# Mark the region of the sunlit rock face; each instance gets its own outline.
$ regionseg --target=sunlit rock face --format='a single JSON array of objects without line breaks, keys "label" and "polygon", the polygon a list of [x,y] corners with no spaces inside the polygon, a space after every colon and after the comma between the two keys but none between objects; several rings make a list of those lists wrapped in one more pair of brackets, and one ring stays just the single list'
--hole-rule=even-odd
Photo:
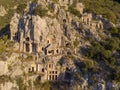
[{"label": "sunlit rock face", "polygon": [[59,45],[57,46],[61,45],[61,38],[63,35],[63,31],[61,29],[60,24],[58,20],[56,18],[52,19],[48,17],[42,18],[39,16],[38,15],[34,16],[34,15],[32,16],[28,14],[29,15],[25,15],[22,17],[18,16],[20,15],[15,14],[11,21],[10,25],[11,35],[11,40],[15,40],[19,42],[20,42],[21,46],[20,44],[20,51],[22,51],[22,50],[26,52],[25,48],[26,49],[28,47],[25,45],[29,42],[30,47],[28,48],[31,49],[30,52],[34,52],[32,51],[34,47],[33,48],[33,43],[36,44],[37,50],[35,50],[39,52],[43,49],[41,48],[44,48],[49,44],[53,45],[51,44],[55,43]]},{"label": "sunlit rock face", "polygon": [[[102,40],[101,35],[105,36],[104,29],[104,25],[107,26],[111,22],[104,24],[107,21],[101,17],[102,18],[97,19],[98,17],[93,15],[92,13],[85,12],[84,9],[84,5],[79,2],[75,4],[77,5],[72,5],[74,1],[75,0],[37,0],[39,1],[33,3],[29,2],[27,4],[25,11],[23,15],[19,15],[18,13],[14,13],[14,15],[11,20],[10,25],[10,34],[11,40],[14,44],[15,43],[12,49],[15,53],[10,56],[7,60],[9,62],[5,63],[7,62],[0,61],[0,66],[2,66],[2,68],[0,68],[0,75],[3,75],[9,72],[8,75],[13,78],[13,79],[20,76],[24,80],[26,87],[29,83],[30,80],[32,84],[38,77],[42,83],[43,82],[51,80],[55,80],[66,81],[70,83],[70,86],[68,90],[85,90],[83,89],[90,90],[89,85],[91,85],[91,89],[96,90],[105,90],[105,88],[110,86],[109,90],[113,85],[112,83],[108,84],[106,82],[103,78],[98,78],[100,77],[95,74],[95,71],[92,75],[92,71],[86,73],[87,69],[84,66],[84,62],[89,62],[92,64],[88,66],[90,66],[94,64],[94,62],[85,57],[84,56],[91,46],[91,42],[95,40],[99,41]],[[35,8],[40,5],[40,7],[47,11],[47,13],[43,17],[38,14],[37,15],[33,13]],[[77,13],[73,12],[75,11],[70,10],[69,6],[70,6],[75,9]],[[95,83],[94,84],[93,76],[99,81]],[[11,67],[8,71],[8,66],[7,63],[12,66]],[[30,86],[35,90],[34,85]],[[10,86],[12,86],[10,83],[6,84],[6,85],[10,84]],[[71,86],[71,84],[73,84],[76,86]],[[7,86],[5,87],[9,90]],[[76,15],[76,14],[80,14],[81,15]],[[73,89],[73,88],[77,88],[78,89]],[[92,17],[94,16],[95,18]],[[84,71],[85,68],[85,73]],[[79,81],[77,80],[80,79]]]},{"label": "sunlit rock face", "polygon": [[7,62],[1,61],[0,62],[0,75],[3,75],[7,73],[8,71],[8,67]]},{"label": "sunlit rock face", "polygon": [[2,16],[2,17],[6,15],[4,14],[8,14],[7,13],[4,7],[2,6],[0,6],[0,16]]}]

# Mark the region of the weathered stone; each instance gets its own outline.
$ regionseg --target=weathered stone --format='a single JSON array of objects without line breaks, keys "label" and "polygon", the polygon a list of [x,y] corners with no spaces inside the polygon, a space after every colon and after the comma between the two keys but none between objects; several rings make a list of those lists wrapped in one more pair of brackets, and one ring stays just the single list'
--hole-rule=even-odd
[{"label": "weathered stone", "polygon": [[15,13],[11,20],[10,25],[11,33],[10,31],[11,35],[11,40],[13,40],[14,39],[16,34],[17,34],[18,28],[19,18],[18,20],[19,16],[19,15]]},{"label": "weathered stone", "polygon": [[16,83],[9,82],[5,82],[5,83],[0,84],[0,90],[18,90],[18,85],[17,87]]},{"label": "weathered stone", "polygon": [[81,16],[83,13],[84,5],[82,3],[78,3],[76,5],[76,9],[80,12]]},{"label": "weathered stone", "polygon": [[1,61],[0,59],[0,76],[3,75],[5,75],[8,71],[8,63],[5,61]]},{"label": "weathered stone", "polygon": [[3,17],[6,13],[7,15],[7,13],[4,7],[2,6],[0,6],[0,16],[2,16]]}]

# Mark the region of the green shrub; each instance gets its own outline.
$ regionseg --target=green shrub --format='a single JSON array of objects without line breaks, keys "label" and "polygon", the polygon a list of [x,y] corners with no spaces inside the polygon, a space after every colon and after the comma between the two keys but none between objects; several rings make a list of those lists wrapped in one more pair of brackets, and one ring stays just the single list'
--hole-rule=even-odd
[{"label": "green shrub", "polygon": [[17,77],[16,82],[19,88],[19,90],[26,90],[26,85],[25,87],[24,82],[22,78],[21,77]]},{"label": "green shrub", "polygon": [[54,3],[58,3],[58,0],[53,0]]},{"label": "green shrub", "polygon": [[72,5],[74,8],[78,2],[78,0],[74,0],[73,4]]},{"label": "green shrub", "polygon": [[94,59],[95,60],[100,61],[98,60],[105,62],[107,64],[114,65],[116,61],[114,56],[113,55],[113,51],[119,50],[120,46],[120,40],[119,39],[115,37],[116,38],[110,38],[102,42],[95,42],[92,44],[93,46],[92,45],[86,54],[87,57],[90,58]]},{"label": "green shrub", "polygon": [[79,41],[77,40],[76,39],[73,43],[76,48],[79,44]]},{"label": "green shrub", "polygon": [[31,0],[33,1],[31,2],[36,4],[38,0]]},{"label": "green shrub", "polygon": [[24,13],[24,9],[26,8],[27,4],[23,3],[25,4],[19,4],[17,8],[17,13],[19,13],[21,15],[25,14]]},{"label": "green shrub", "polygon": [[43,17],[47,15],[48,10],[47,10],[43,8],[42,8],[40,5],[36,7],[33,14],[36,15],[40,15],[38,16]]},{"label": "green shrub", "polygon": [[115,50],[120,49],[120,42],[119,38],[115,37],[110,38],[106,39],[105,43],[104,41],[105,47],[106,49],[114,51]]},{"label": "green shrub", "polygon": [[5,16],[4,17],[0,17],[0,21],[3,21],[1,22],[0,23],[0,34],[2,35],[4,33],[9,31],[10,29],[9,25],[10,26],[9,24],[11,20],[12,16],[13,17],[15,10],[11,9],[9,9],[9,10]]},{"label": "green shrub", "polygon": [[6,49],[6,46],[3,40],[0,39],[0,54],[4,53]]},{"label": "green shrub", "polygon": [[109,30],[111,34],[118,34],[119,32],[118,28],[114,27],[111,27]]},{"label": "green shrub", "polygon": [[39,78],[35,78],[37,79],[34,81],[34,83],[36,90],[50,90],[51,84],[49,81],[47,81],[43,83],[40,82]]},{"label": "green shrub", "polygon": [[90,47],[90,49],[86,54],[86,56],[93,59],[97,59],[100,60],[101,58],[101,53],[104,49],[104,47],[100,44],[98,42],[94,42],[93,44],[94,45]]},{"label": "green shrub", "polygon": [[[34,61],[33,56],[29,56],[23,61],[28,62],[33,61],[33,59]],[[22,57],[21,58],[22,60]]]},{"label": "green shrub", "polygon": [[103,57],[107,59],[111,57],[112,53],[110,50],[105,50],[101,52]]},{"label": "green shrub", "polygon": [[81,15],[80,12],[72,6],[69,6],[68,11],[74,15],[79,17],[80,19]]},{"label": "green shrub", "polygon": [[119,82],[120,80],[120,66],[118,67],[112,67],[111,70],[111,74],[110,72],[111,79],[116,81]]}]

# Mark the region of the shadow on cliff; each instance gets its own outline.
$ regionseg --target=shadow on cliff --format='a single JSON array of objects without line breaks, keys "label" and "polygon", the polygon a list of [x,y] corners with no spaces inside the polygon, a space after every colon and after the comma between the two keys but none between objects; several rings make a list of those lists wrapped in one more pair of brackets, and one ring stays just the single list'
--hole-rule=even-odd
[{"label": "shadow on cliff", "polygon": [[9,38],[10,36],[10,24],[8,24],[0,30],[0,37],[1,39],[4,35],[8,35]]},{"label": "shadow on cliff", "polygon": [[113,0],[115,1],[119,3],[120,3],[120,1],[118,0]]}]

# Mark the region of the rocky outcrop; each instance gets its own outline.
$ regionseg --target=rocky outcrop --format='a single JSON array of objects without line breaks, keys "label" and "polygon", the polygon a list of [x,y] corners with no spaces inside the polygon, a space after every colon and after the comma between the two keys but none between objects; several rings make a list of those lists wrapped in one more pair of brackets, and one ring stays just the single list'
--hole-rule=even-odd
[{"label": "rocky outcrop", "polygon": [[0,59],[0,76],[3,75],[5,75],[8,71],[8,63],[5,61],[1,61]]},{"label": "rocky outcrop", "polygon": [[[19,20],[19,15],[16,13],[15,13],[11,20],[10,24],[10,28],[12,32],[10,32],[13,37],[14,34],[15,36],[16,31],[17,33]],[[11,38],[11,40],[13,40],[12,36]]]},{"label": "rocky outcrop", "polygon": [[7,13],[4,7],[1,5],[0,8],[0,16],[2,16],[2,17],[6,15],[4,14],[8,14]]}]

